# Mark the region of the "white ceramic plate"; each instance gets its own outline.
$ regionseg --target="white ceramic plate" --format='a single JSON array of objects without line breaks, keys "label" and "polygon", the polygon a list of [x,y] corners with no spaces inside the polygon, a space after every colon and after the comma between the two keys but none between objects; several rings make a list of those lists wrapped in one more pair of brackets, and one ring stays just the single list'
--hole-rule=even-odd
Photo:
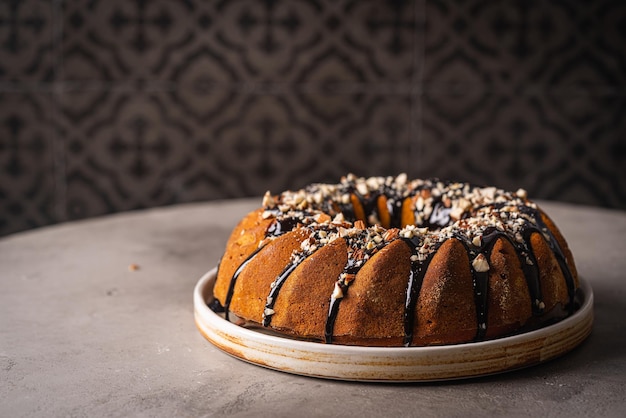
[{"label": "white ceramic plate", "polygon": [[212,269],[201,278],[194,289],[194,308],[196,325],[202,334],[213,344],[225,352],[245,361],[276,370],[302,375],[334,379],[362,381],[394,381],[398,382],[446,380],[473,377],[503,372],[542,363],[568,352],[581,343],[591,332],[593,320],[593,292],[587,282],[580,280],[584,298],[582,306],[574,315],[553,325],[528,333],[482,342],[442,346],[420,347],[362,347],[327,344],[297,340],[255,329],[242,327],[228,321],[208,308],[207,303],[213,301],[212,291],[216,276],[216,269]]}]

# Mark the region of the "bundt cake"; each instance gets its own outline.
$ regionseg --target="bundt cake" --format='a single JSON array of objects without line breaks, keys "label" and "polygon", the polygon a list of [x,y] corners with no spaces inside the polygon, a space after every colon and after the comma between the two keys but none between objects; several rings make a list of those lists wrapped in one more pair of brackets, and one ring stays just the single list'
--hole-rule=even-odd
[{"label": "bundt cake", "polygon": [[528,330],[559,320],[573,313],[577,304],[579,284],[573,258],[565,240],[555,225],[521,189],[514,193],[491,187],[479,187],[464,183],[429,180],[410,180],[403,174],[396,177],[360,178],[349,174],[338,184],[312,184],[302,190],[264,196],[262,207],[245,216],[233,231],[219,265],[214,291],[216,302],[212,309],[234,314],[240,319],[298,338],[329,343],[370,346],[423,346],[481,341]]}]

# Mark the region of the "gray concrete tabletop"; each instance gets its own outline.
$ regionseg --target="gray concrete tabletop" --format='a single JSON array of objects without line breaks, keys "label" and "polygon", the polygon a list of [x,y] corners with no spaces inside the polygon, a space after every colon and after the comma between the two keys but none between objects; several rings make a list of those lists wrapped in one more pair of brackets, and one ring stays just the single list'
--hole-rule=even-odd
[{"label": "gray concrete tabletop", "polygon": [[406,417],[415,416],[626,416],[626,212],[545,202],[542,206],[556,222],[571,246],[580,275],[590,282],[595,295],[595,320],[592,335],[580,346],[564,356],[538,366],[487,377],[436,383],[387,384],[333,381],[293,375],[252,365],[229,356],[210,344],[197,330],[193,319],[192,290],[200,277],[216,265],[231,229],[242,216],[259,204],[260,198],[185,205],[125,213],[34,230],[0,238],[0,417],[40,416],[233,416],[237,417],[282,416]]}]

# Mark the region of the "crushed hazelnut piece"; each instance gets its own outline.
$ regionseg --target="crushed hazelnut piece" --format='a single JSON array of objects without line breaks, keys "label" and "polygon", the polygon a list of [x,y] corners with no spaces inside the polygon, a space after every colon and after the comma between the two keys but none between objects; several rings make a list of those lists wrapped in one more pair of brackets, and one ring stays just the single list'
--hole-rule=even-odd
[{"label": "crushed hazelnut piece", "polygon": [[490,267],[485,256],[483,254],[479,254],[472,262],[473,269],[477,272],[485,272],[489,271]]},{"label": "crushed hazelnut piece", "polygon": [[364,196],[368,194],[369,192],[367,184],[363,182],[359,182],[356,186],[357,190],[360,194]]},{"label": "crushed hazelnut piece", "polygon": [[340,299],[344,297],[343,291],[342,291],[341,287],[337,281],[335,284],[335,286],[333,292],[331,296],[332,299]]},{"label": "crushed hazelnut piece", "polygon": [[321,224],[323,223],[330,222],[331,218],[328,214],[322,213],[315,215],[315,220],[316,222]]},{"label": "crushed hazelnut piece", "polygon": [[355,274],[345,274],[345,275],[343,278],[344,283],[347,285],[353,281],[355,281],[354,280],[356,276]]},{"label": "crushed hazelnut piece", "polygon": [[397,229],[395,228],[387,230],[384,234],[382,238],[386,241],[390,241],[397,237],[398,236],[400,231]]}]

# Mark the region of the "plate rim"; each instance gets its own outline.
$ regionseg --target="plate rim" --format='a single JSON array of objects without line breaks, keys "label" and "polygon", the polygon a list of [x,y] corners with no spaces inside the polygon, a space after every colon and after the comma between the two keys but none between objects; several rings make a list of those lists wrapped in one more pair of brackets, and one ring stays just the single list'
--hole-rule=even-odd
[{"label": "plate rim", "polygon": [[[548,361],[565,354],[580,344],[591,334],[594,316],[593,311],[594,297],[592,288],[586,280],[579,278],[580,287],[583,293],[583,302],[580,308],[571,316],[554,324],[529,332],[485,341],[450,345],[415,347],[369,347],[344,345],[298,340],[287,336],[273,335],[240,326],[226,320],[211,310],[207,304],[207,293],[212,290],[217,272],[216,266],[204,274],[195,285],[193,293],[194,315],[196,325],[201,334],[216,347],[230,355],[244,361],[268,368],[294,374],[340,380],[382,382],[409,382],[451,380],[483,376],[524,368]],[[525,351],[522,346],[528,347]]]}]

